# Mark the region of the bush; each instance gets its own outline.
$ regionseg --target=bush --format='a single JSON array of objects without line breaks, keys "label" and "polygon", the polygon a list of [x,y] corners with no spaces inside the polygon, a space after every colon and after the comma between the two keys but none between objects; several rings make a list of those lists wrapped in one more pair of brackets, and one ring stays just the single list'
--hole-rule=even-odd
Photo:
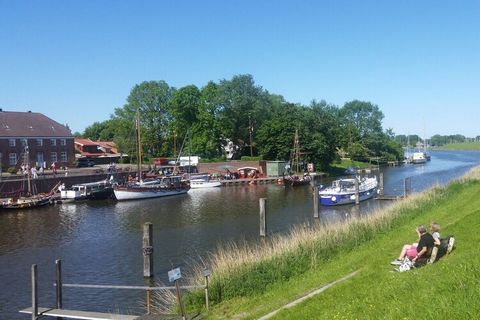
[{"label": "bush", "polygon": [[15,167],[9,167],[7,170],[8,173],[12,174],[16,174],[17,172],[17,168]]},{"label": "bush", "polygon": [[249,157],[251,156],[242,156],[241,159],[243,161],[258,161],[263,160],[263,156]]}]

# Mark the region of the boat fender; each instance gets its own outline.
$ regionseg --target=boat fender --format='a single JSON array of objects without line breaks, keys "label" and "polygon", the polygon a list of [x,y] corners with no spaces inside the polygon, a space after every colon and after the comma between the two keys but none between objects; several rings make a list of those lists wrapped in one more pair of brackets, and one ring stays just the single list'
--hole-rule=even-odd
[{"label": "boat fender", "polygon": [[350,198],[351,200],[355,200],[356,196],[355,195],[351,195]]},{"label": "boat fender", "polygon": [[332,202],[336,202],[337,200],[335,196],[332,196],[331,198]]}]

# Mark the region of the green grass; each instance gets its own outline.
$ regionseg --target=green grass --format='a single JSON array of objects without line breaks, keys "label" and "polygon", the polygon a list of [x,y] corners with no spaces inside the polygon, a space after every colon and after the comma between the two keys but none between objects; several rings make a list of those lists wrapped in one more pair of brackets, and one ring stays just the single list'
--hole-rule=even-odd
[{"label": "green grass", "polygon": [[463,143],[454,143],[448,144],[438,147],[434,148],[437,150],[451,150],[456,151],[454,150],[461,151],[459,150],[466,151],[480,151],[480,142],[467,142]]},{"label": "green grass", "polygon": [[[213,305],[209,312],[203,310],[205,317],[213,319],[233,318],[246,319],[258,318],[311,291],[356,270],[362,270],[354,278],[343,282],[294,308],[277,314],[279,319],[401,319],[425,318],[446,319],[467,319],[480,318],[480,257],[477,243],[480,217],[480,174],[477,169],[476,173],[470,173],[471,179],[453,183],[446,188],[437,188],[402,202],[372,216],[354,219],[326,230],[313,227],[307,227],[294,230],[290,236],[277,237],[257,246],[246,245],[221,248],[211,256],[213,273],[210,289]],[[402,245],[415,240],[414,227],[420,223],[427,224],[434,220],[442,224],[442,235],[455,234],[459,248],[449,256],[432,265],[405,273],[392,273],[389,262],[396,257]],[[202,292],[188,294],[186,301],[191,311],[200,309],[202,304]]]},{"label": "green grass", "polygon": [[343,175],[345,170],[350,167],[353,167],[359,169],[369,168],[369,163],[351,160],[349,159],[342,159],[338,162],[335,162],[331,165],[329,170],[328,171],[329,174],[334,176]]}]

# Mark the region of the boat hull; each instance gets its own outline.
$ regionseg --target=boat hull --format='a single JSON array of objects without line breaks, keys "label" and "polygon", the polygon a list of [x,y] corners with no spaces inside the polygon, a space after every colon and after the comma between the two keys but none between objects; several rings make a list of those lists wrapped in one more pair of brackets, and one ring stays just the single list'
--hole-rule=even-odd
[{"label": "boat hull", "polygon": [[0,208],[3,209],[24,209],[40,207],[52,204],[52,197],[50,196],[44,196],[46,197],[30,198],[21,198],[15,201],[11,201],[0,204]]},{"label": "boat hull", "polygon": [[[188,192],[188,189],[184,188],[174,189],[158,188],[145,188],[123,187],[114,188],[114,192],[115,198],[119,201],[136,200],[152,198],[156,198],[184,194]],[[152,189],[148,191],[147,189]]]},{"label": "boat hull", "polygon": [[302,176],[304,177],[296,176],[285,176],[283,179],[283,183],[285,187],[293,187],[300,186],[309,185],[312,180],[312,177],[310,176]]},{"label": "boat hull", "polygon": [[[339,193],[319,194],[319,200],[321,205],[332,206],[350,204],[355,203],[355,192],[347,193]],[[359,192],[359,202],[364,201],[369,199],[373,197],[377,192],[376,186],[375,188]]]},{"label": "boat hull", "polygon": [[192,180],[190,182],[190,188],[193,189],[201,189],[208,188],[219,187],[223,184],[219,181],[210,181],[196,182]]}]

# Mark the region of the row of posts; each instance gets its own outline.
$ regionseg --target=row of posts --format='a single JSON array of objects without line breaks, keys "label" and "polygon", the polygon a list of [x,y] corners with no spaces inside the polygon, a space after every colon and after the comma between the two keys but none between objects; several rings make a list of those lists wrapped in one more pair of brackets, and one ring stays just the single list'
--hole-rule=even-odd
[{"label": "row of posts", "polygon": [[[266,198],[260,198],[259,201],[260,234],[261,237],[266,237]],[[316,219],[320,219],[320,210],[319,191],[320,189],[318,185],[317,186],[312,178],[311,185],[313,192],[313,217]],[[404,179],[404,198],[410,195],[412,191],[411,182],[411,178],[409,177]],[[379,183],[378,192],[379,196],[384,196],[384,177],[383,172],[379,172]],[[358,178],[355,178],[355,204],[358,205],[360,204],[359,187],[359,182]]]}]

